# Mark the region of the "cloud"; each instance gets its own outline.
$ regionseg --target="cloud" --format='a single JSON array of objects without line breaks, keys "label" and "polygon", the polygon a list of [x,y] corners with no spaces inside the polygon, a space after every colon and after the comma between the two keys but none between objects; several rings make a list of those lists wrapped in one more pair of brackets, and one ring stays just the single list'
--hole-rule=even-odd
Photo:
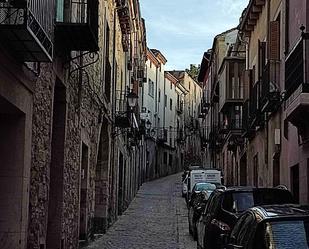
[{"label": "cloud", "polygon": [[248,0],[176,0],[140,0],[142,15],[145,19],[147,32],[147,42],[149,47],[159,49],[168,59],[167,68],[184,69],[191,64],[196,64],[200,63],[204,51],[211,47],[213,39],[216,35],[225,31],[238,25],[241,13],[248,3]]}]

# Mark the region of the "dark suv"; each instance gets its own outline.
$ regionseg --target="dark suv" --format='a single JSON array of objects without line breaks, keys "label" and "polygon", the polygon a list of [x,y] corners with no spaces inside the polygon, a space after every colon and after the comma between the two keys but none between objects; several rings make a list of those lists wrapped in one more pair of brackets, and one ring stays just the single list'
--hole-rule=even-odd
[{"label": "dark suv", "polygon": [[274,248],[303,249],[308,249],[309,233],[309,213],[308,206],[304,206],[287,204],[285,205],[270,205],[251,208],[241,215],[233,230],[229,239],[229,244],[223,248],[232,249],[270,249]]},{"label": "dark suv", "polygon": [[215,190],[211,195],[206,206],[199,219],[197,226],[197,248],[218,249],[222,248],[221,239],[221,235],[225,234],[229,235],[240,215],[249,208],[260,205],[283,204],[294,203],[292,195],[288,190],[275,188],[260,188],[238,187],[234,187],[224,190]]}]

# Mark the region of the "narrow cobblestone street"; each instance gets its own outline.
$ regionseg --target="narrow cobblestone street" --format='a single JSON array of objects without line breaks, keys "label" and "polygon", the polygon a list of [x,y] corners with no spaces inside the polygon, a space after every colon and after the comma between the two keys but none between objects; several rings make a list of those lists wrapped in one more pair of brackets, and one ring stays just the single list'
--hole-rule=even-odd
[{"label": "narrow cobblestone street", "polygon": [[150,249],[154,248],[167,249],[189,249],[196,248],[196,244],[189,234],[188,229],[187,211],[184,199],[181,196],[181,175],[177,174],[159,179],[148,183],[143,184],[136,197],[123,215],[119,217],[118,221],[100,238],[85,248],[90,249]]}]

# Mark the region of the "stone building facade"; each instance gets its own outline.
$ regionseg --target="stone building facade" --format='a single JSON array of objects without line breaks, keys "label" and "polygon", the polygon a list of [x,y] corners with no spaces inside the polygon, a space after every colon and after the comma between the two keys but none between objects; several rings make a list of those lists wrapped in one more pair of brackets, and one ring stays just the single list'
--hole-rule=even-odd
[{"label": "stone building facade", "polygon": [[[132,199],[141,183],[140,142],[133,145],[127,143],[129,130],[138,129],[139,119],[133,125],[132,118],[126,133],[116,127],[116,89],[122,85],[134,90],[137,95],[140,91],[137,70],[143,68],[146,58],[146,42],[144,21],[141,17],[138,1],[129,1],[125,4],[121,1],[94,1],[87,3],[68,1],[43,1],[29,0],[23,5],[18,5],[12,0],[0,4],[0,31],[1,35],[0,50],[0,109],[1,129],[0,156],[2,163],[0,175],[1,197],[5,204],[0,207],[1,212],[0,247],[4,249],[52,249],[56,248],[69,249],[79,248],[79,241],[87,242],[97,233],[105,232]],[[13,17],[18,14],[22,16],[30,15],[31,19],[26,18],[17,20],[24,23],[27,29],[21,30],[18,22]],[[18,37],[27,34],[28,47],[23,39],[12,39],[12,32]],[[120,179],[119,166],[123,162],[127,170]],[[127,204],[120,208],[120,194]],[[14,10],[12,15],[8,15],[8,9]],[[43,20],[41,13],[48,13]],[[125,178],[123,185],[118,183]],[[123,150],[123,159],[119,154]],[[131,66],[127,61],[134,61]],[[125,98],[128,92],[122,94]]]}]

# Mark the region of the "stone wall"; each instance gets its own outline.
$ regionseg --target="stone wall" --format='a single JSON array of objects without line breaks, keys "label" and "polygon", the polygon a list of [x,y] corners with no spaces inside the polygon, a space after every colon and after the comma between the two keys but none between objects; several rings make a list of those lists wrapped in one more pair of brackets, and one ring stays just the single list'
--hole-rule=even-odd
[{"label": "stone wall", "polygon": [[41,64],[41,73],[35,83],[35,88],[33,104],[33,117],[32,140],[32,164],[31,169],[30,192],[29,215],[28,244],[28,249],[39,249],[41,244],[45,244],[46,229],[47,225],[48,207],[49,177],[49,167],[51,159],[51,135],[52,113],[52,108],[53,88],[55,80],[55,76],[52,70],[52,66],[49,64]]}]

